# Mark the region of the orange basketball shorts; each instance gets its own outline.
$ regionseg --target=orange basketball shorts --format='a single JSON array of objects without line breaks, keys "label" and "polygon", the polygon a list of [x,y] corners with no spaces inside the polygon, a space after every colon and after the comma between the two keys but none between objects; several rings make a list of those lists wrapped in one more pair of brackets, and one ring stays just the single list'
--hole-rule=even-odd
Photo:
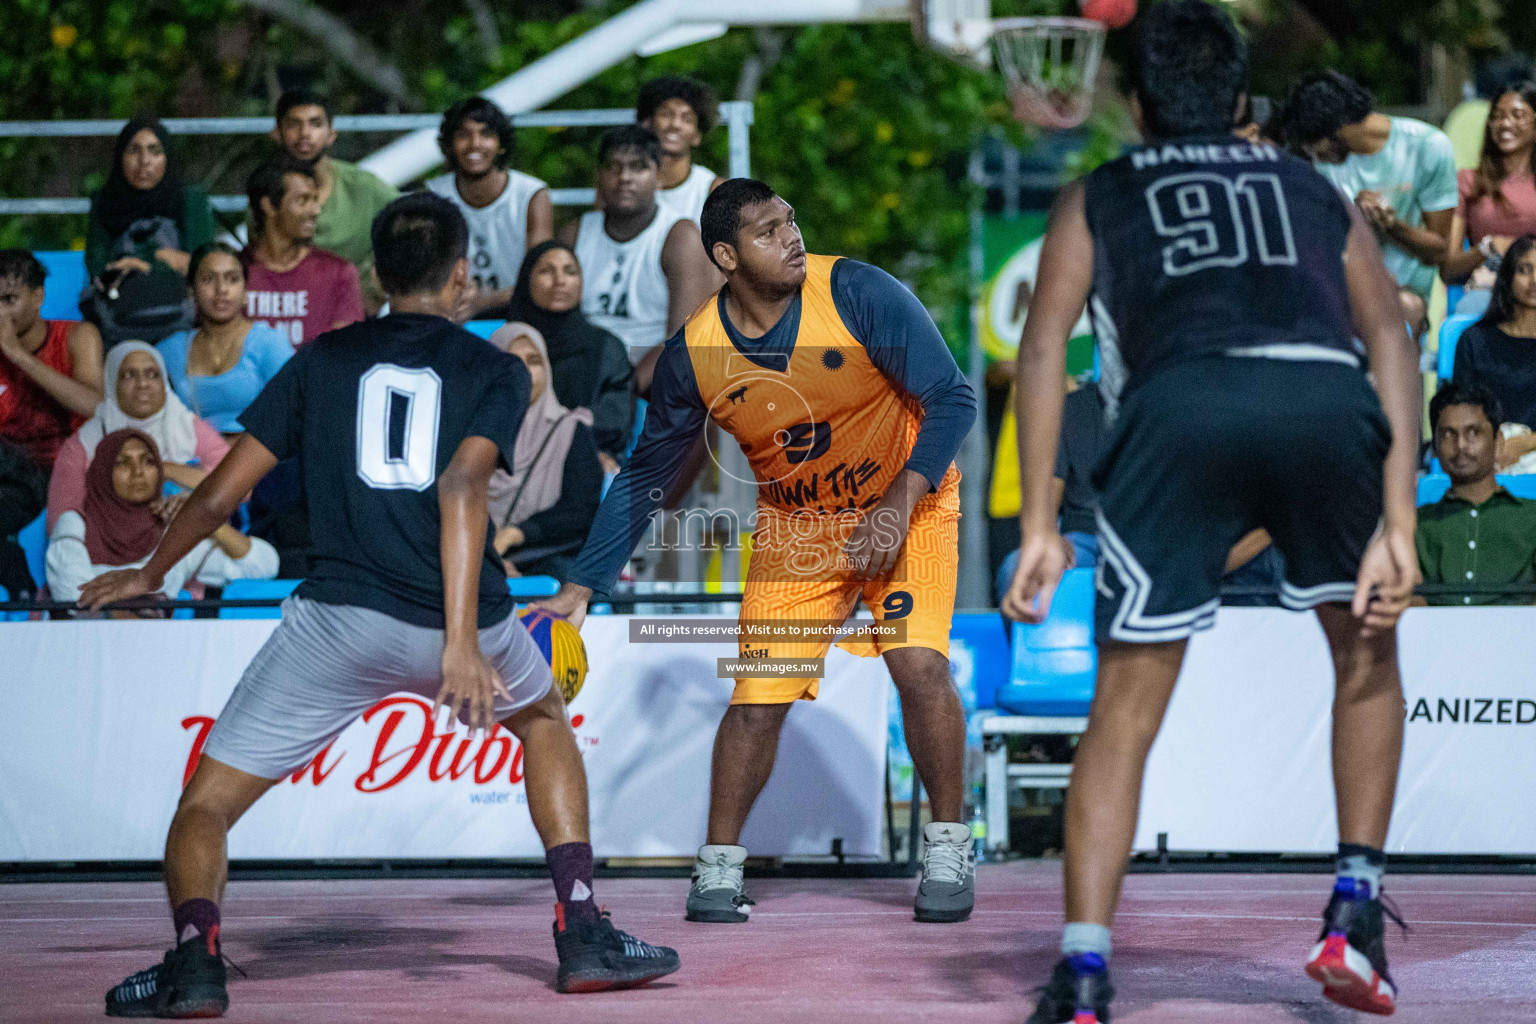
[{"label": "orange basketball shorts", "polygon": [[[918,501],[896,566],[886,576],[862,581],[839,565],[843,540],[832,531],[797,537],[795,543],[764,543],[761,517],[744,588],[738,656],[741,660],[825,658],[833,638],[825,632],[846,622],[861,598],[878,626],[890,624],[898,633],[890,635],[856,636],[838,641],[838,647],[868,658],[902,647],[924,647],[948,655],[958,564],[959,474],[952,468],[939,490]],[[741,675],[736,676],[732,704],[773,704],[816,699],[819,680],[812,676]]]}]

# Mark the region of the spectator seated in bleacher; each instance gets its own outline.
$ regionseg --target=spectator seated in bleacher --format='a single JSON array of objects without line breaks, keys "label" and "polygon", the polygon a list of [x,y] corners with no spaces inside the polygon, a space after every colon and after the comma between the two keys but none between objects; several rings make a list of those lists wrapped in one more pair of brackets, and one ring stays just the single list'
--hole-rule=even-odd
[{"label": "spectator seated in bleacher", "polygon": [[636,392],[646,398],[652,373],[664,343],[705,300],[720,289],[724,279],[704,249],[698,225],[676,210],[662,206],[656,197],[662,149],[654,133],[637,124],[608,129],[599,143],[597,193],[601,207],[562,227],[559,236],[572,247],[583,270],[582,311],[592,322],[620,337],[635,368]]},{"label": "spectator seated in bleacher", "polygon": [[75,321],[48,321],[39,315],[44,301],[46,270],[33,254],[25,249],[0,250],[0,441],[17,447],[46,479],[61,445],[86,417],[90,416],[102,399],[102,337],[93,325]]},{"label": "spectator seated in bleacher", "polygon": [[517,437],[512,471],[498,470],[490,480],[489,511],[495,527],[494,546],[503,559],[509,576],[548,575],[563,579],[592,526],[602,495],[603,470],[591,432],[592,413],[584,408],[569,409],[562,405],[550,383],[549,358],[543,337],[527,324],[513,323],[499,328],[491,337],[492,344],[523,359],[532,379],[529,405]]},{"label": "spectator seated in bleacher", "polygon": [[694,152],[718,121],[718,99],[707,84],[688,77],[669,75],[649,80],[640,86],[637,99],[636,119],[639,124],[654,133],[660,142],[661,154],[657,199],[661,205],[677,210],[696,223],[700,220],[704,203],[713,189],[725,180],[708,168],[694,162]]},{"label": "spectator seated in bleacher", "polygon": [[547,183],[510,167],[515,135],[510,118],[493,102],[477,95],[456,103],[445,112],[437,141],[449,172],[427,180],[426,187],[456,204],[469,226],[469,266],[472,286],[461,300],[456,318],[462,322],[475,319],[506,319],[515,282],[528,248],[552,237],[555,217]]},{"label": "spectator seated in bleacher", "polygon": [[[50,594],[55,600],[75,601],[83,584],[112,569],[140,566],[148,559],[176,508],[162,494],[164,471],[154,438],[136,429],[124,429],[107,434],[96,447],[86,474],[85,494],[80,509],[64,512],[51,532],[46,564]],[[173,598],[189,580],[219,587],[234,579],[273,579],[279,563],[275,551],[263,541],[250,539],[225,524],[167,573],[161,592]]]},{"label": "spectator seated in bleacher", "polygon": [[[1528,584],[1536,580],[1536,502],[1517,498],[1500,486],[1495,479],[1497,452],[1503,443],[1498,431],[1502,417],[1498,400],[1483,384],[1454,381],[1442,387],[1430,402],[1430,421],[1435,452],[1451,481],[1450,491],[1439,501],[1419,508],[1415,542],[1424,584],[1475,585]],[[1422,602],[1434,605],[1531,604],[1530,596],[1472,595],[1435,595]]]},{"label": "spectator seated in bleacher", "polygon": [[105,379],[111,383],[95,414],[60,448],[48,489],[47,524],[50,536],[64,512],[82,510],[87,493],[88,468],[104,436],[126,429],[135,429],[151,437],[157,445],[157,459],[163,459],[164,478],[188,493],[223,459],[229,447],[215,427],[195,416],[167,386],[164,360],[153,346],[133,340],[114,347],[105,359]]},{"label": "spectator seated in bleacher", "polygon": [[1504,92],[1493,102],[1486,124],[1478,167],[1458,171],[1459,204],[1440,274],[1447,285],[1462,284],[1466,287],[1454,314],[1477,315],[1485,311],[1501,258],[1516,238],[1536,232],[1536,120],[1536,82],[1528,82]]},{"label": "spectator seated in bleacher", "polygon": [[1374,111],[1370,92],[1338,71],[1323,71],[1305,78],[1291,93],[1279,118],[1286,145],[1310,158],[1319,172],[1353,201],[1376,231],[1387,265],[1399,284],[1405,317],[1419,337],[1423,333],[1428,300],[1445,253],[1459,197],[1453,146],[1446,134],[1424,122]]},{"label": "spectator seated in bleacher", "polygon": [[287,154],[313,167],[321,205],[311,244],[350,263],[356,267],[367,313],[376,314],[384,302],[384,295],[372,274],[373,256],[370,230],[374,218],[400,191],[362,168],[328,155],[337,138],[328,101],[317,93],[303,89],[284,92],[276,104],[273,138]]},{"label": "spectator seated in bleacher", "polygon": [[605,472],[616,473],[624,462],[633,431],[636,403],[631,386],[632,370],[624,344],[614,334],[592,323],[580,309],[584,274],[572,248],[561,241],[548,240],[532,247],[523,260],[512,296],[511,318],[535,328],[545,341],[554,393],[560,404],[570,409],[583,408],[592,411],[592,432]]},{"label": "spectator seated in bleacher", "polygon": [[197,310],[197,329],[175,333],[158,344],[173,391],[200,418],[212,424],[228,441],[243,431],[237,418],[292,354],[293,349],[286,336],[266,324],[254,322],[246,315],[246,268],[237,251],[224,243],[216,242],[198,249],[193,255],[189,278]]},{"label": "spectator seated in bleacher", "polygon": [[1498,463],[1499,473],[1536,473],[1536,359],[1536,234],[1516,238],[1505,254],[1484,319],[1465,328],[1456,346],[1453,379],[1457,384],[1479,384],[1496,398],[1504,418]]},{"label": "spectator seated in bleacher", "polygon": [[[1092,475],[1106,441],[1105,404],[1097,383],[1084,383],[1065,397],[1054,478],[1059,506],[1059,528],[1063,541],[1069,548],[1069,566],[1093,569],[1098,563],[1097,500]],[[1235,545],[1228,557],[1223,585],[1278,588],[1284,576],[1283,562],[1264,530],[1253,530]],[[1017,548],[1005,558],[995,578],[995,597],[999,602],[1011,584],[1018,565],[1019,554]],[[1278,597],[1239,597],[1223,600],[1227,604],[1278,604]]]},{"label": "spectator seated in bleacher", "polygon": [[188,325],[192,309],[186,295],[185,279],[193,250],[213,240],[217,227],[207,192],[199,185],[181,181],[170,157],[168,132],[157,119],[140,117],[129,122],[119,133],[107,182],[91,199],[85,250],[86,268],[96,283],[85,306],[89,317],[102,326],[108,347],[127,336],[155,340]]},{"label": "spectator seated in bleacher", "polygon": [[320,207],[317,175],[312,166],[283,153],[257,167],[249,177],[247,189],[252,230],[251,243],[243,253],[247,263],[246,316],[262,321],[285,335],[295,349],[327,331],[361,320],[365,315],[357,268],[340,257],[314,245]]}]

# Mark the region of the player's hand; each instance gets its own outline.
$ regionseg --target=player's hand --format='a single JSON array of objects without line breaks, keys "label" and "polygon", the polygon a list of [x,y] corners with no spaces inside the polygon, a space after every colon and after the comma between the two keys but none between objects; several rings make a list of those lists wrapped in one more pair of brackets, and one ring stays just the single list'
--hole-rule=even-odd
[{"label": "player's hand", "polygon": [[1353,615],[1362,621],[1362,635],[1367,636],[1392,629],[1412,598],[1414,588],[1421,579],[1412,529],[1382,529],[1370,543],[1362,559],[1352,606]]},{"label": "player's hand", "polygon": [[81,589],[77,604],[82,609],[97,611],[107,604],[124,601],[158,592],[163,582],[163,577],[152,576],[144,567],[107,572],[87,582]]},{"label": "player's hand", "polygon": [[1048,614],[1052,600],[1063,574],[1070,564],[1067,545],[1057,530],[1052,529],[1032,534],[1021,544],[1019,561],[1014,578],[1002,602],[1002,612],[1009,619],[1034,624],[1042,622]]},{"label": "player's hand", "polygon": [[857,579],[868,580],[884,577],[895,569],[910,525],[910,510],[901,501],[883,500],[867,513],[851,533],[844,547],[844,553]]},{"label": "player's hand", "polygon": [[568,582],[562,585],[558,593],[552,597],[531,602],[528,608],[542,610],[566,619],[579,630],[584,619],[592,593],[591,588]]},{"label": "player's hand", "polygon": [[498,672],[488,661],[479,648],[477,641],[446,644],[442,660],[442,685],[432,708],[432,721],[437,722],[439,707],[449,708],[451,722],[459,719],[461,710],[467,711],[464,720],[471,733],[481,730],[488,733],[495,724],[495,698],[498,694],[510,701],[510,695]]}]

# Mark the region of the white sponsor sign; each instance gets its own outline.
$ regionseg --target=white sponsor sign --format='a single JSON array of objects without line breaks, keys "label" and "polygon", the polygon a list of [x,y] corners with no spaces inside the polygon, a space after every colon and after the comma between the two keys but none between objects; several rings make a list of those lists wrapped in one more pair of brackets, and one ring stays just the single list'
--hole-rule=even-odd
[{"label": "white sponsor sign", "polygon": [[[1220,611],[1215,629],[1196,636],[1147,769],[1135,849],[1154,850],[1158,833],[1167,833],[1169,849],[1245,852],[1333,852],[1337,842],[1331,763],[1332,666],[1316,617],[1277,610],[1231,608]],[[1530,854],[1536,851],[1536,807],[1530,796],[1536,773],[1536,630],[1532,610],[1520,608],[1410,609],[1400,627],[1400,647],[1407,707],[1404,752],[1388,852],[1433,854]]]},{"label": "white sponsor sign", "polygon": [[[179,792],[197,750],[245,666],[277,624],[275,620],[11,623],[0,626],[9,727],[0,751],[0,860],[159,860]],[[464,729],[438,733],[428,719],[429,705],[412,695],[399,694],[381,701],[292,779],[280,782],[231,831],[232,858],[405,858],[542,857],[543,848],[526,812],[521,747],[504,731],[472,741]],[[733,684],[715,677],[716,659],[735,645],[630,644],[627,616],[591,617],[582,629],[592,665],[585,687],[569,708],[588,774],[594,847],[597,856],[691,856],[705,835],[711,744]],[[889,675],[882,662],[832,650],[818,700],[797,705],[786,721],[775,771],[749,819],[742,841],[757,855],[827,854],[837,837],[850,856],[880,856]]]}]

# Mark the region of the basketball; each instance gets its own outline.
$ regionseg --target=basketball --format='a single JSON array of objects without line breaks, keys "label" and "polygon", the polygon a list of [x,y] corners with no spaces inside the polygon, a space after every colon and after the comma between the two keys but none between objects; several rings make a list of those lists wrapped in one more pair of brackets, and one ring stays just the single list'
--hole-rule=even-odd
[{"label": "basketball", "polygon": [[581,690],[588,670],[587,652],[578,630],[566,620],[539,609],[531,609],[520,614],[519,620],[527,630],[550,667],[556,684],[566,702],[570,703]]},{"label": "basketball", "polygon": [[1136,0],[1082,0],[1081,13],[1084,18],[1104,23],[1110,29],[1118,29],[1130,23],[1136,14]]}]

